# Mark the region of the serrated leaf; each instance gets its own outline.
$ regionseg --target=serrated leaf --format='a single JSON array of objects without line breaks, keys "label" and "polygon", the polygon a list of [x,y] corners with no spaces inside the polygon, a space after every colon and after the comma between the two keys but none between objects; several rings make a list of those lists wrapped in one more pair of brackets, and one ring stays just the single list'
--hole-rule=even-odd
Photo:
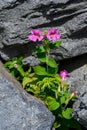
[{"label": "serrated leaf", "polygon": [[25,74],[25,73],[22,67],[20,66],[19,65],[17,69],[24,78]]},{"label": "serrated leaf", "polygon": [[5,67],[10,68],[8,69],[12,69],[14,66],[12,62],[10,61],[5,63]]},{"label": "serrated leaf", "polygon": [[31,78],[27,77],[24,77],[23,79],[22,86],[23,84],[23,88],[25,88],[25,86],[31,83],[33,83],[38,79],[35,77]]},{"label": "serrated leaf", "polygon": [[67,108],[67,109],[62,111],[62,113],[63,117],[67,119],[71,119],[72,117],[72,113],[71,115],[72,111],[72,108]]},{"label": "serrated leaf", "polygon": [[48,75],[48,74],[45,67],[39,66],[35,66],[34,69],[35,74],[40,75]]},{"label": "serrated leaf", "polygon": [[57,64],[55,60],[53,58],[49,58],[45,60],[47,61],[46,62],[48,66],[55,68],[57,68]]},{"label": "serrated leaf", "polygon": [[24,77],[23,80],[22,84],[23,86],[24,89],[25,87],[29,82],[30,84],[31,79],[27,77]]},{"label": "serrated leaf", "polygon": [[59,102],[57,102],[55,98],[49,97],[47,97],[47,101],[46,99],[48,106],[49,110],[53,111],[57,109],[57,107],[58,109],[60,105]]}]

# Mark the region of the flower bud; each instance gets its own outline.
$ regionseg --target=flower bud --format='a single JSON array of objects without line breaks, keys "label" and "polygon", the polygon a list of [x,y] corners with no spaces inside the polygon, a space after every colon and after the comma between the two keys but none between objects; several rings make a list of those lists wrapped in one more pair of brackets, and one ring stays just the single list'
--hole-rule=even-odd
[{"label": "flower bud", "polygon": [[18,66],[17,64],[16,64],[14,64],[14,68],[16,68],[17,70]]},{"label": "flower bud", "polygon": [[75,95],[76,97],[76,92],[74,90],[71,94],[70,99],[72,99]]}]

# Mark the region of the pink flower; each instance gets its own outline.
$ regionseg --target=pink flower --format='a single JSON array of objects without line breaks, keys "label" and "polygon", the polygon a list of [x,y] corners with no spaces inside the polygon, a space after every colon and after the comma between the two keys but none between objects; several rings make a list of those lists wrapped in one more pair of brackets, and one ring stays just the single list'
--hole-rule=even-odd
[{"label": "pink flower", "polygon": [[61,38],[59,37],[62,36],[58,33],[58,29],[51,29],[47,31],[49,32],[48,33],[44,35],[50,40],[55,41]]},{"label": "pink flower", "polygon": [[63,80],[69,76],[67,71],[65,70],[60,71],[60,74],[59,74]]},{"label": "pink flower", "polygon": [[34,42],[39,41],[41,41],[43,38],[42,34],[41,36],[41,31],[39,30],[33,30],[32,29],[31,34],[28,38],[30,40]]}]

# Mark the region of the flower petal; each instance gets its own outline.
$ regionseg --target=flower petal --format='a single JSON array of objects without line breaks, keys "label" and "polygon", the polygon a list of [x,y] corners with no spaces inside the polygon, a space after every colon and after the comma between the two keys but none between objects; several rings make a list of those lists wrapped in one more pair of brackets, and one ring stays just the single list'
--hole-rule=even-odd
[{"label": "flower petal", "polygon": [[27,38],[30,40],[36,42],[37,41],[37,37],[35,35],[31,35]]},{"label": "flower petal", "polygon": [[59,37],[62,36],[58,33],[58,29],[49,29],[46,35],[45,36],[50,40],[55,41],[61,38]]},{"label": "flower petal", "polygon": [[69,76],[67,71],[65,70],[60,71],[60,74],[59,74],[63,80]]},{"label": "flower petal", "polygon": [[43,37],[44,36],[39,36],[38,39],[38,41],[42,41]]}]

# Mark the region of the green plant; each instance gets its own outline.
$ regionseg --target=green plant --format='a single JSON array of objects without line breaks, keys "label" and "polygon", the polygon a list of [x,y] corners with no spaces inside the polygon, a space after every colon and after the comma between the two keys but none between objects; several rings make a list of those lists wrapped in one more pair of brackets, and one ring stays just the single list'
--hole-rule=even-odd
[{"label": "green plant", "polygon": [[[69,93],[69,86],[66,81],[67,76],[68,78],[68,73],[66,70],[60,71],[59,75],[58,73],[58,70],[59,64],[56,63],[55,59],[50,56],[50,53],[52,49],[56,49],[57,48],[61,45],[60,34],[59,34],[57,29],[50,29],[42,34],[40,30],[33,30],[31,31],[31,35],[29,35],[28,39],[34,42],[40,42],[40,44],[36,48],[34,51],[38,58],[40,62],[44,63],[44,65],[43,66],[37,65],[39,66],[29,67],[29,68],[26,72],[24,69],[22,63],[22,58],[15,58],[12,60],[6,63],[5,65],[17,79],[21,81],[23,88],[28,92],[39,98],[44,101],[49,110],[52,111],[53,115],[55,115],[55,119],[54,126],[56,129],[57,130],[68,130],[72,129],[81,130],[81,128],[79,124],[73,119],[72,114],[72,109],[71,100],[76,96],[75,92]],[[42,45],[41,43],[42,41]]]},{"label": "green plant", "polygon": [[68,91],[68,85],[64,80],[62,85],[62,80],[60,76],[58,75],[41,78],[43,79],[41,81],[37,76],[36,78],[34,74],[32,78],[28,78],[23,80],[23,85],[25,89],[26,87],[26,90],[34,95],[44,101],[50,111],[52,111],[52,112],[55,116],[56,117],[55,121],[54,126],[57,130],[63,130],[63,129],[67,130],[72,128],[76,128],[77,130],[81,130],[80,126],[79,125],[72,117],[72,110],[71,106],[69,106],[70,101],[75,97],[75,93],[70,94]]},{"label": "green plant", "polygon": [[[61,40],[59,40],[60,36],[60,34],[59,34],[57,29],[52,29],[47,32],[43,33],[43,37],[42,35],[43,40],[41,39],[42,41],[42,45],[38,46],[34,51],[36,54],[40,62],[41,62],[45,63],[46,67],[39,66],[35,66],[34,69],[35,73],[39,75],[43,75],[56,74],[58,71],[58,65],[54,59],[55,58],[50,57],[50,54],[51,50],[56,48],[60,46],[61,42]],[[34,41],[33,40],[35,36],[37,39],[37,35],[39,35],[38,33],[40,33],[40,36],[38,37],[41,37],[41,35],[40,31],[38,30],[33,30],[33,33],[35,34],[30,35],[29,39],[30,37],[30,40]],[[49,36],[50,34],[49,38],[47,38],[49,33]],[[51,40],[52,38],[53,40],[53,41]],[[32,40],[31,38],[32,35]]]},{"label": "green plant", "polygon": [[27,91],[33,93],[33,95],[34,95],[44,101],[50,111],[55,115],[56,119],[54,125],[54,127],[58,130],[64,130],[62,129],[68,130],[72,128],[74,128],[80,130],[81,130],[81,128],[79,124],[72,118],[72,106],[69,105],[71,100],[75,97],[75,93],[69,93],[68,89],[69,85],[67,84],[65,80],[68,75],[67,71],[65,70],[61,71],[59,76],[58,71],[58,65],[55,60],[51,57],[50,56],[51,49],[55,49],[59,47],[61,45],[60,34],[59,34],[57,29],[50,29],[42,35],[40,30],[33,30],[31,31],[31,35],[27,38],[30,40],[34,42],[38,41],[42,41],[42,45],[38,46],[34,51],[36,54],[40,62],[43,62],[46,66],[47,67],[39,66],[34,66],[33,69],[34,73],[33,73],[32,77],[25,77],[23,80],[23,87],[26,88]]},{"label": "green plant", "polygon": [[25,73],[24,67],[23,69],[23,64],[22,63],[23,57],[19,57],[19,58],[16,57],[14,58],[11,60],[10,60],[4,64],[5,66],[8,70],[9,71],[10,71],[12,75],[16,77],[18,81],[19,80],[21,82],[22,82],[24,77],[28,75],[31,71],[31,68],[29,68]]}]

